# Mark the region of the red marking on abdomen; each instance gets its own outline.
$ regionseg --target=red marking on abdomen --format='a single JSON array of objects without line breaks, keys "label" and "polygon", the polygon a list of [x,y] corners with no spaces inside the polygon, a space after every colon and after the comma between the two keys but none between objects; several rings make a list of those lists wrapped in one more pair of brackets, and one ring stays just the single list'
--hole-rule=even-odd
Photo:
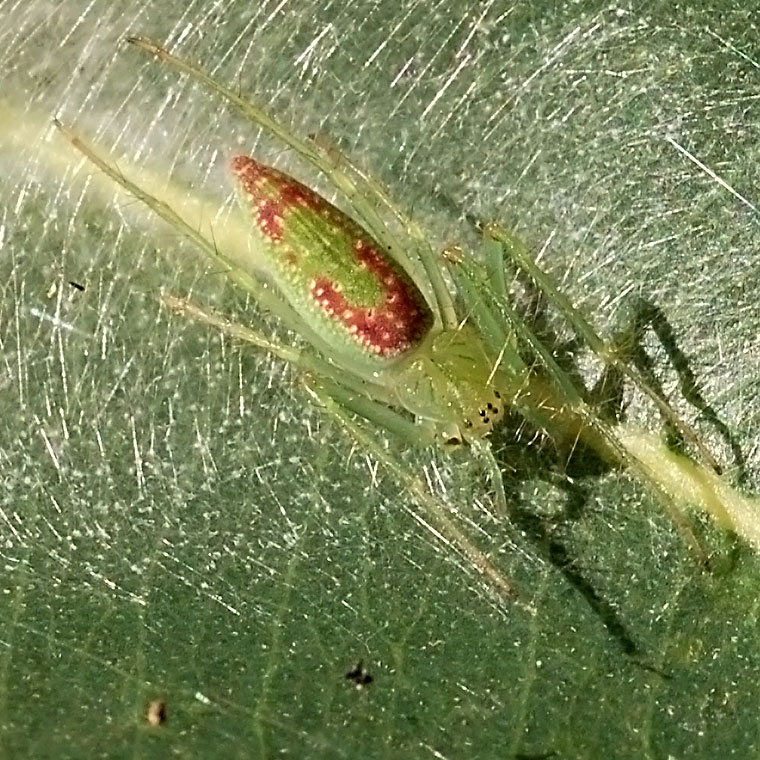
[{"label": "red marking on abdomen", "polygon": [[259,201],[255,209],[255,213],[258,226],[262,233],[273,242],[278,242],[282,240],[283,232],[283,212],[282,205],[274,200],[265,198]]},{"label": "red marking on abdomen", "polygon": [[248,156],[241,155],[233,158],[231,162],[231,169],[240,181],[244,191],[250,195],[255,202],[265,198],[278,203],[284,209],[295,206],[306,207],[318,212],[322,211],[331,205],[312,189],[279,170],[261,163]]},{"label": "red marking on abdomen", "polygon": [[432,315],[422,296],[410,280],[396,271],[378,252],[361,241],[356,241],[357,257],[369,269],[374,272],[385,291],[384,303],[376,307],[366,308],[349,302],[342,293],[339,285],[324,277],[317,278],[312,285],[312,295],[330,316],[344,325],[357,341],[378,355],[391,356],[399,354],[415,346],[425,335],[432,325]]},{"label": "red marking on abdomen", "polygon": [[[317,275],[311,284],[312,296],[331,318],[343,324],[356,341],[378,355],[385,356],[398,355],[418,344],[432,326],[433,316],[424,298],[407,274],[390,259],[356,222],[311,189],[289,176],[246,156],[237,156],[230,163],[251,203],[261,233],[271,242],[280,243],[287,236],[288,212],[297,207],[309,209],[322,218],[336,245],[350,247],[347,251],[339,249],[337,253],[356,256],[356,268],[368,270],[384,293],[381,303],[373,307],[351,303],[341,292],[341,285],[327,277]],[[286,260],[293,268],[299,264],[292,250]]]}]

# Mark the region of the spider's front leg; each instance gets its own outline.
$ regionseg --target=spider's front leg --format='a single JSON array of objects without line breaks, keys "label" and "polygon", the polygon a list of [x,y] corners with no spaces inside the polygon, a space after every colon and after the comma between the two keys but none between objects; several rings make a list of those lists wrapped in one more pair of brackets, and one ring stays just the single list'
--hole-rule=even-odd
[{"label": "spider's front leg", "polygon": [[217,330],[222,334],[236,341],[255,346],[289,363],[302,373],[307,390],[323,407],[332,406],[324,402],[327,398],[346,411],[363,418],[401,441],[411,445],[429,445],[436,439],[436,427],[432,424],[419,424],[387,405],[389,397],[381,386],[353,377],[348,373],[314,354],[271,340],[255,329],[229,319],[188,299],[164,293],[162,297],[163,305],[176,314]]},{"label": "spider's front leg", "polygon": [[664,418],[687,442],[695,447],[704,463],[718,473],[721,469],[720,465],[694,429],[679,416],[657,386],[652,386],[647,377],[638,367],[622,358],[617,347],[602,338],[583,314],[557,286],[551,277],[539,267],[530,251],[519,238],[502,226],[495,224],[487,224],[484,229],[486,240],[500,243],[506,256],[532,279],[548,300],[566,320],[575,332],[604,363],[614,367],[626,378],[638,386],[653,402]]},{"label": "spider's front leg", "polygon": [[[631,383],[652,400],[664,419],[671,438],[685,444],[676,451],[658,434],[620,421],[613,415],[593,411],[588,392],[577,387],[528,327],[517,327],[518,331],[569,406],[583,417],[583,423],[598,434],[583,441],[593,449],[601,442],[600,456],[621,467],[631,469],[653,488],[700,557],[705,558],[705,553],[681,514],[689,508],[697,508],[709,514],[723,527],[735,531],[756,547],[760,547],[760,500],[742,495],[720,476],[722,468],[694,429],[679,416],[665,396],[648,360],[636,346],[645,330],[651,328],[664,346],[679,377],[684,397],[715,425],[717,417],[697,388],[684,356],[672,339],[672,332],[658,316],[662,313],[650,305],[635,310],[632,324],[612,341],[602,339],[585,317],[537,264],[527,247],[513,234],[501,226],[492,224],[485,227],[486,240],[491,245],[498,243],[504,256],[531,278],[552,306],[565,318],[577,335],[607,367],[600,386],[596,390],[610,401],[623,381]],[[697,454],[694,458],[685,453],[688,444]],[[724,434],[725,426],[718,421],[718,429]],[[735,445],[729,435],[730,446],[736,451]],[[609,457],[611,451],[617,462]]]},{"label": "spider's front leg", "polygon": [[[361,419],[370,424],[372,430],[389,436],[409,448],[418,448],[432,446],[441,447],[450,452],[462,448],[465,443],[458,430],[441,429],[434,421],[422,419],[412,420],[408,414],[400,412],[357,388],[350,388],[337,377],[317,376],[308,373],[304,378],[305,386],[317,403],[345,423],[347,414]],[[496,513],[502,517],[507,517],[509,513],[506,495],[500,467],[488,442],[478,439],[467,441],[467,446],[485,469],[491,487]]]},{"label": "spider's front leg", "polygon": [[[509,580],[457,525],[448,507],[432,494],[426,481],[390,454],[377,435],[378,427],[406,438],[409,443],[419,446],[422,437],[437,441],[436,428],[433,424],[413,422],[381,404],[348,391],[341,383],[326,379],[305,376],[306,388],[317,403],[340,422],[342,426],[362,448],[372,453],[376,459],[388,468],[425,509],[425,514],[416,511],[414,503],[402,498],[398,505],[410,514],[439,540],[452,547],[469,560],[473,567],[501,594],[511,599],[534,616],[536,609],[521,597]],[[495,488],[497,509],[506,515],[506,499],[500,473],[490,448],[483,449],[476,445],[476,452],[488,454],[485,458]]]},{"label": "spider's front leg", "polygon": [[304,385],[318,405],[330,411],[341,410],[341,416],[346,413],[359,417],[371,424],[374,430],[384,433],[409,446],[426,446],[434,443],[436,439],[436,429],[432,422],[422,423],[415,422],[407,415],[399,412],[356,387],[350,387],[340,380],[337,374],[332,376],[325,374],[319,376],[309,373],[304,376]]}]

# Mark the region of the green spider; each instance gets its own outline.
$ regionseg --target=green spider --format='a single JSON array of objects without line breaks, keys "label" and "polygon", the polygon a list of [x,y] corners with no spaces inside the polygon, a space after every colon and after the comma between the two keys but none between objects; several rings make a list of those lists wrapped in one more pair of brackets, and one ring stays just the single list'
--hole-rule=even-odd
[{"label": "green spider", "polygon": [[[698,506],[758,546],[760,542],[760,522],[755,501],[739,494],[721,479],[719,466],[695,433],[617,345],[603,340],[538,265],[521,241],[500,225],[485,225],[482,257],[476,259],[456,249],[437,255],[420,228],[395,205],[385,190],[335,151],[315,141],[297,138],[259,107],[149,39],[133,36],[127,42],[200,83],[294,150],[328,178],[350,208],[351,217],[289,175],[245,155],[234,158],[230,167],[237,179],[244,212],[234,223],[245,229],[229,249],[219,234],[205,235],[172,207],[123,175],[113,164],[101,158],[69,129],[56,122],[72,143],[104,172],[196,244],[238,284],[303,339],[304,349],[283,345],[186,300],[166,295],[163,300],[174,310],[270,352],[299,368],[313,397],[340,417],[357,437],[369,442],[378,429],[408,444],[469,445],[485,456],[503,510],[507,509],[498,466],[487,440],[505,416],[516,414],[553,441],[558,451],[570,452],[581,443],[611,468],[628,468],[649,483],[679,521],[683,507]],[[648,394],[668,424],[693,451],[693,456],[672,450],[654,433],[604,419],[592,405],[590,392],[558,365],[555,356],[513,306],[506,275],[506,261],[520,268],[603,362]],[[457,537],[484,572],[492,573],[476,550]]]}]

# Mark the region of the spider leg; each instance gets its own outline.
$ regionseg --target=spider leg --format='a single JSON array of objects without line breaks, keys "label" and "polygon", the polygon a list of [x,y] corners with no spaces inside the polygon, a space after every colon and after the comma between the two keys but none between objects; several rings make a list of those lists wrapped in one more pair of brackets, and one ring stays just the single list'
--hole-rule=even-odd
[{"label": "spider leg", "polygon": [[645,375],[636,365],[626,362],[609,342],[604,340],[564,293],[559,290],[552,280],[536,263],[530,251],[517,237],[504,227],[496,224],[487,224],[484,230],[486,237],[501,242],[505,253],[524,271],[529,275],[589,347],[606,363],[615,367],[626,377],[637,385],[655,404],[666,420],[690,443],[698,450],[703,461],[715,472],[720,472],[721,466],[693,428],[681,418],[662,394],[660,389],[651,385]]},{"label": "spider leg", "polygon": [[[407,415],[401,413],[387,405],[378,401],[337,379],[322,375],[307,374],[304,379],[305,386],[309,392],[321,406],[331,409],[336,405],[342,409],[372,423],[375,427],[386,431],[396,438],[408,445],[421,445],[432,444],[435,440],[435,427],[431,424],[417,423]],[[328,398],[331,403],[325,403]]]},{"label": "spider leg", "polygon": [[[540,338],[513,308],[509,300],[496,304],[503,318],[509,322],[518,341],[534,355],[541,371],[533,374],[530,381],[542,391],[535,398],[555,398],[546,407],[549,411],[549,425],[541,425],[560,446],[573,448],[580,440],[611,465],[629,467],[643,477],[659,497],[686,540],[703,563],[707,561],[707,554],[683,515],[684,506],[696,503],[723,521],[727,507],[716,493],[720,490],[712,480],[716,477],[714,468],[706,469],[675,453],[673,461],[665,461],[667,448],[657,436],[645,431],[626,430],[614,422],[599,415],[589,402],[586,389],[578,386],[576,379],[566,372]],[[629,379],[633,378],[642,389],[658,401],[658,405],[689,440],[699,440],[695,433],[677,416],[668,403],[655,389],[645,385],[637,368],[623,362],[559,290],[545,273],[536,265],[524,244],[508,231],[496,225],[486,227],[487,238],[501,242],[504,250],[535,282],[584,340],[602,359],[616,367]],[[710,498],[705,498],[698,490],[704,475],[711,475]],[[695,487],[691,492],[685,487],[686,483]],[[488,283],[484,281],[481,288],[488,290]],[[742,504],[737,513],[745,511]]]},{"label": "spider leg", "polygon": [[[708,422],[715,428],[731,451],[740,484],[746,480],[745,458],[738,443],[729,428],[703,395],[689,359],[678,344],[675,332],[662,310],[655,304],[638,296],[632,303],[631,310],[626,317],[626,325],[616,333],[612,341],[613,348],[620,357],[635,366],[651,387],[664,397],[665,393],[654,369],[653,364],[643,345],[646,332],[651,330],[664,351],[670,365],[676,373],[682,397]],[[601,400],[610,395],[610,389],[614,387],[612,376],[615,368],[608,366],[593,389]],[[665,422],[671,444],[676,448],[683,447],[683,437],[667,418]],[[618,371],[618,386],[623,379]]]},{"label": "spider leg", "polygon": [[[258,332],[238,323],[229,320],[186,299],[164,294],[161,298],[167,307],[175,313],[216,329],[231,338],[260,348],[291,363],[304,372],[305,387],[320,406],[337,419],[355,440],[371,452],[406,487],[411,491],[425,511],[421,514],[405,502],[401,506],[439,540],[451,545],[458,551],[501,597],[507,597],[534,615],[536,610],[521,597],[511,582],[469,538],[464,535],[421,479],[388,452],[366,425],[356,419],[358,417],[372,424],[374,429],[379,427],[402,440],[417,445],[435,440],[435,426],[431,424],[420,424],[362,392],[359,384],[346,383],[346,374],[326,362],[270,340]],[[495,471],[499,476],[496,482],[503,493],[500,475],[494,460]]]},{"label": "spider leg", "polygon": [[[307,389],[323,406],[325,397],[329,398],[333,404],[372,423],[375,428],[383,429],[408,445],[420,446],[436,443],[437,429],[433,422],[416,421],[388,406],[346,387],[343,383],[321,377],[306,376],[305,381]],[[468,442],[476,458],[485,466],[487,476],[491,484],[496,512],[500,517],[508,517],[509,511],[500,467],[491,447],[486,441],[475,439]]]},{"label": "spider leg", "polygon": [[477,439],[471,442],[471,447],[476,456],[482,461],[486,469],[486,472],[491,484],[495,505],[496,512],[500,516],[506,518],[510,517],[510,511],[505,490],[501,467],[494,453],[492,446],[487,442],[481,439]]},{"label": "spider leg", "polygon": [[357,399],[346,393],[339,384],[332,384],[306,377],[307,388],[319,404],[340,421],[342,426],[363,449],[370,451],[377,460],[386,467],[414,498],[424,511],[420,512],[405,499],[398,504],[439,541],[450,546],[469,562],[499,596],[509,599],[531,614],[536,614],[536,609],[522,597],[512,583],[472,541],[462,531],[452,518],[449,509],[432,494],[424,480],[397,459],[392,457],[370,429],[355,418],[354,414],[364,415],[360,410],[369,411],[366,407],[356,406]]}]

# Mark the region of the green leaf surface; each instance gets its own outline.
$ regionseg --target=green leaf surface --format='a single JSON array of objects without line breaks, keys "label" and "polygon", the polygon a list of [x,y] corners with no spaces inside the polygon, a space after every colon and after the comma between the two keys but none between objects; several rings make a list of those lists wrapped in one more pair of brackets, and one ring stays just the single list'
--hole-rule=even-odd
[{"label": "green leaf surface", "polygon": [[[6,757],[503,758],[745,758],[758,753],[758,560],[754,551],[692,515],[695,529],[716,557],[712,570],[702,569],[666,512],[639,483],[623,473],[587,477],[561,489],[549,471],[532,471],[514,489],[524,519],[513,525],[496,518],[483,467],[468,456],[407,452],[402,457],[462,529],[537,610],[536,616],[497,596],[457,550],[426,528],[411,490],[311,404],[298,378],[279,362],[169,314],[159,304],[160,288],[193,297],[241,320],[261,324],[262,316],[167,228],[77,166],[80,160],[47,124],[56,115],[130,166],[140,166],[215,201],[220,226],[235,197],[225,164],[234,152],[249,151],[327,190],[296,158],[194,86],[120,44],[128,32],[151,35],[262,101],[298,134],[321,134],[382,181],[439,245],[477,242],[468,218],[499,219],[516,230],[602,332],[618,323],[630,295],[645,295],[665,312],[707,398],[737,437],[747,461],[747,488],[758,490],[759,238],[754,177],[759,144],[757,18],[746,3],[647,4],[451,2],[336,2],[47,3],[0,2],[0,419],[0,744]],[[629,414],[654,430],[660,422],[650,407],[631,396]],[[652,342],[657,374],[677,400],[675,374]],[[154,699],[166,701],[168,721],[153,728],[145,716]],[[360,661],[374,679],[362,689],[345,677]],[[701,429],[727,462],[731,460],[706,424]]]}]

